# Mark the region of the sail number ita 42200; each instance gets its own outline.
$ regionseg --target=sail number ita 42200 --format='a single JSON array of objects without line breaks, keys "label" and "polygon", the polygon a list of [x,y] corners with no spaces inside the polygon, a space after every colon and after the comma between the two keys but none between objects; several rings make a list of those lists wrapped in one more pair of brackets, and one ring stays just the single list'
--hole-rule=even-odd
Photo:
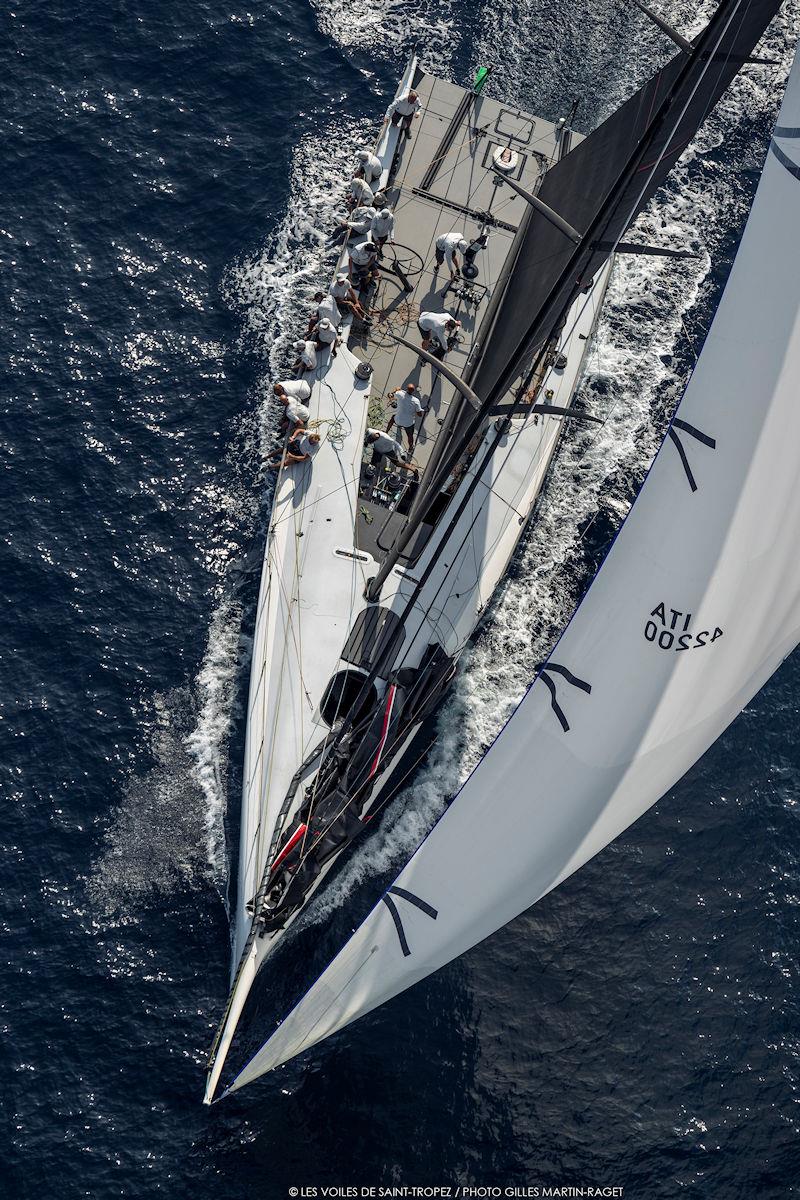
[{"label": "sail number ita 42200", "polygon": [[644,636],[646,640],[662,650],[682,651],[710,645],[723,636],[723,631],[719,626],[700,630],[692,627],[692,614],[672,608],[660,602],[650,613],[644,627]]}]

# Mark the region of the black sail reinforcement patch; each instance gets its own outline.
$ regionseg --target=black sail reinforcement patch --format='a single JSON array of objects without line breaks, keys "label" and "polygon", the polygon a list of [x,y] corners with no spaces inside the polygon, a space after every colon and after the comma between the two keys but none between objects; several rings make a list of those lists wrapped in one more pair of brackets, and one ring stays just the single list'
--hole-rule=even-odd
[{"label": "black sail reinforcement patch", "polygon": [[392,885],[382,898],[392,917],[404,957],[408,957],[412,953],[408,943],[399,910],[393,900],[392,895],[400,897],[413,905],[432,919],[436,920],[438,916],[438,911],[425,901],[405,889]]},{"label": "black sail reinforcement patch", "polygon": [[710,449],[716,449],[716,440],[700,431],[695,427],[679,418],[675,418],[669,432],[670,439],[676,447],[692,492],[698,491],[698,486],[693,473],[683,444],[676,429],[686,433]]},{"label": "black sail reinforcement patch", "polygon": [[559,703],[555,682],[549,675],[554,672],[561,676],[570,684],[588,694],[592,693],[591,685],[575,676],[565,667],[551,661],[541,666],[539,676],[549,689],[551,697],[551,706],[562,727],[564,732],[568,732],[571,727]]}]

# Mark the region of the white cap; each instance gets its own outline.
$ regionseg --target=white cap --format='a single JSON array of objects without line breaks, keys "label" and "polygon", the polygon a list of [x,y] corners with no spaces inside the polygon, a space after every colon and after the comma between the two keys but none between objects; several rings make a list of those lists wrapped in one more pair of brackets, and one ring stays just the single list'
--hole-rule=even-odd
[{"label": "white cap", "polygon": [[342,271],[337,274],[337,281],[345,281],[350,277],[346,271]]},{"label": "white cap", "polygon": [[298,351],[303,351],[306,347],[306,343],[304,340],[300,340],[293,343],[293,348]]},{"label": "white cap", "polygon": [[390,208],[386,207],[381,210],[379,215],[384,218],[389,218],[392,214]]},{"label": "white cap", "polygon": [[365,162],[369,159],[370,155],[368,150],[362,149],[357,152],[357,157],[360,161]]},{"label": "white cap", "polygon": [[319,328],[324,328],[328,329],[333,328],[331,321],[327,318],[322,318],[319,322]]},{"label": "white cap", "polygon": [[458,242],[458,250],[463,253],[467,251],[469,247],[469,243],[463,238]]}]

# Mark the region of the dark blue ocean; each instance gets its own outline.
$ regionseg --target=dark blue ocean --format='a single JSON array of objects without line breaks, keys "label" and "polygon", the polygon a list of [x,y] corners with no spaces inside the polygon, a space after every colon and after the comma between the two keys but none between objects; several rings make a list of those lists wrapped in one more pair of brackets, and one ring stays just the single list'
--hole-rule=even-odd
[{"label": "dark blue ocean", "polygon": [[[213,1109],[201,1107],[205,1053],[226,995],[229,964],[227,896],[236,836],[249,646],[267,501],[257,467],[270,424],[263,397],[312,284],[327,271],[322,245],[354,146],[373,132],[414,41],[428,66],[463,83],[479,63],[494,63],[491,90],[555,119],[579,96],[579,126],[592,128],[670,52],[659,34],[616,0],[398,0],[174,3],[23,2],[0,17],[0,415],[0,777],[2,781],[2,1199],[146,1197],[281,1200],[293,1186],[620,1186],[631,1200],[679,1196],[778,1200],[800,1190],[800,659],[795,654],[697,767],[628,833],[544,902],[466,957],[288,1067]],[[540,514],[442,712],[435,755],[333,896],[323,938],[343,937],[491,736],[575,602],[644,472],[706,330],[743,226],[800,22],[793,3],[767,40],[781,67],[749,69],[711,121],[644,223],[701,254],[690,263],[638,262],[620,267],[586,381],[590,401],[609,418],[600,436],[576,433],[566,444]],[[274,1012],[291,999],[317,941],[311,924],[281,958]],[[666,0],[659,10],[691,34],[711,5]]]}]

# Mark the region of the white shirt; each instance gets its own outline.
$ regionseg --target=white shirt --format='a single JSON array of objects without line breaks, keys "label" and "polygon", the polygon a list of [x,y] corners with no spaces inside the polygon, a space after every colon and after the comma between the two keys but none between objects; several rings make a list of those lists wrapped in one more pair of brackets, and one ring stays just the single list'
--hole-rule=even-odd
[{"label": "white shirt", "polygon": [[293,400],[305,401],[311,398],[311,386],[306,380],[287,380],[285,381],[279,381],[279,386],[282,387],[286,395]]},{"label": "white shirt", "polygon": [[387,110],[386,117],[391,118],[396,112],[402,116],[408,116],[416,112],[420,107],[421,103],[418,95],[413,102],[409,98],[407,93],[390,104]]},{"label": "white shirt", "polygon": [[374,198],[374,194],[371,187],[364,179],[357,178],[353,178],[350,183],[349,192],[354,199],[361,204],[372,205]]},{"label": "white shirt", "polygon": [[324,318],[318,325],[316,329],[318,340],[326,344],[331,344],[336,341],[337,335],[335,326],[328,320]]},{"label": "white shirt", "polygon": [[447,349],[449,333],[446,329],[446,324],[454,318],[447,312],[440,313],[425,312],[420,315],[418,323],[421,329],[432,334],[437,340],[443,349]]},{"label": "white shirt", "polygon": [[351,285],[349,279],[341,280],[336,280],[329,288],[331,296],[337,300],[348,298],[351,291]]},{"label": "white shirt", "polygon": [[465,241],[462,233],[458,231],[453,231],[439,236],[436,241],[436,249],[445,254],[445,260],[449,268],[453,270],[453,253],[458,250],[461,243]]},{"label": "white shirt", "polygon": [[353,234],[362,236],[367,233],[376,214],[375,208],[370,205],[362,205],[353,210],[349,221],[349,225]]},{"label": "white shirt", "polygon": [[396,410],[395,419],[397,426],[401,428],[413,427],[417,416],[423,412],[423,407],[415,394],[399,389],[395,393]]},{"label": "white shirt", "polygon": [[308,407],[298,402],[291,402],[286,405],[285,410],[286,416],[290,423],[298,423],[307,424],[310,418],[310,411]]},{"label": "white shirt", "polygon": [[350,256],[353,262],[358,266],[367,266],[376,252],[372,243],[365,240],[352,247],[350,251]]},{"label": "white shirt", "polygon": [[333,295],[329,294],[325,299],[319,303],[316,309],[317,316],[320,321],[327,319],[335,326],[339,324],[341,319],[341,315]]},{"label": "white shirt", "polygon": [[316,351],[314,342],[306,340],[296,344],[296,348],[299,354],[301,362],[310,369],[316,368]]},{"label": "white shirt", "polygon": [[368,436],[378,434],[376,440],[368,442],[368,447],[381,453],[387,454],[391,454],[402,459],[403,455],[402,448],[398,442],[384,431],[368,428],[366,432]]},{"label": "white shirt", "polygon": [[374,153],[368,152],[363,152],[358,155],[359,166],[364,169],[364,177],[369,182],[379,178],[382,173],[383,169],[381,161]]},{"label": "white shirt", "polygon": [[383,238],[388,237],[391,242],[394,242],[394,237],[395,219],[393,213],[385,218],[378,213],[372,218],[371,225],[371,232],[375,238]]},{"label": "white shirt", "polygon": [[297,448],[295,452],[299,455],[308,455],[311,459],[315,456],[321,446],[321,442],[311,443],[309,433],[305,433],[295,444]]}]

